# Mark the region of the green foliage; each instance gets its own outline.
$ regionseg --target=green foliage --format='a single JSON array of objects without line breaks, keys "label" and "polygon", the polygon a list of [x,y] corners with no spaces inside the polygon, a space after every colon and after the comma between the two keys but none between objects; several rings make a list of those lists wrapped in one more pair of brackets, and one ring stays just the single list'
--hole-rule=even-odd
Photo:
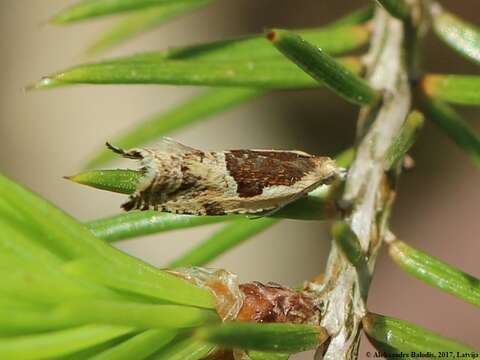
[{"label": "green foliage", "polygon": [[352,103],[360,105],[371,104],[379,99],[379,94],[369,86],[367,82],[358,76],[349,69],[324,52],[321,48],[316,47],[298,35],[284,30],[270,30],[267,35],[268,38],[278,50],[313,78]]},{"label": "green foliage", "polygon": [[101,219],[94,220],[86,224],[86,227],[90,229],[94,235],[107,241],[112,242],[152,234],[175,230],[183,229],[216,223],[233,220],[234,217],[228,216],[204,216],[182,215],[163,213],[151,210],[149,211],[135,211]]},{"label": "green foliage", "polygon": [[414,249],[403,242],[396,240],[389,245],[389,252],[394,261],[403,269],[415,277],[429,284],[468,302],[474,305],[480,306],[480,280],[453,267],[419,250]]},{"label": "green foliage", "polygon": [[153,360],[197,360],[205,358],[208,355],[215,349],[215,345],[210,344],[206,344],[195,339],[188,337],[186,338],[180,338],[170,346],[161,350],[153,355],[151,358]]},{"label": "green foliage", "polygon": [[[249,219],[239,216],[197,216],[166,214],[153,211],[133,212],[82,224],[5,177],[0,178],[0,359],[64,358],[194,360],[204,359],[220,347],[247,349],[252,360],[288,359],[289,354],[317,347],[330,337],[323,328],[310,325],[222,322],[215,311],[216,300],[210,291],[169,272],[155,268],[112,247],[108,242],[140,237],[144,235],[222,222],[227,223],[209,238],[174,261],[171,266],[203,265],[278,222],[277,218],[312,220],[331,219],[346,215],[337,203],[343,190],[340,182],[316,190],[265,218]],[[223,40],[80,65],[42,79],[32,87],[42,89],[74,84],[164,84],[210,86],[205,92],[169,110],[153,116],[114,140],[113,144],[127,148],[141,146],[167,134],[213,116],[276,89],[303,89],[325,86],[356,105],[381,105],[381,97],[389,96],[372,88],[363,77],[364,56],[333,58],[370,43],[372,7],[352,13],[325,27],[295,31],[275,30],[269,33],[270,42],[262,35]],[[95,53],[107,49],[168,20],[210,4],[214,0],[83,0],[57,15],[51,22],[61,24],[123,13],[126,17],[98,40],[90,50]],[[467,123],[448,104],[480,106],[479,77],[471,75],[426,74],[419,85],[425,113],[480,166],[480,140]],[[401,320],[368,313],[363,320],[364,331],[380,350],[388,352],[472,352],[471,348]],[[479,280],[401,242],[395,241],[389,244],[391,256],[406,271],[423,281],[478,306],[480,302]],[[429,8],[436,34],[457,52],[478,64],[480,52],[479,29],[432,4]],[[366,258],[358,238],[344,220],[334,223],[332,233],[337,245],[350,263],[356,268],[362,297],[366,299],[370,276]],[[132,194],[143,174],[133,170],[94,170],[68,178],[77,183],[125,194]],[[415,141],[423,122],[422,113],[412,112],[405,121],[398,136],[385,157],[385,171],[396,169]],[[410,6],[404,1],[377,0],[391,15],[413,26]],[[94,155],[88,166],[98,166],[112,160],[114,155],[104,149]],[[348,167],[356,154],[352,147],[337,157],[338,166]]]},{"label": "green foliage", "polygon": [[431,353],[436,354],[442,353],[446,354],[446,358],[453,358],[458,357],[457,352],[461,354],[474,352],[474,349],[464,344],[451,340],[408,322],[390,317],[369,313],[363,318],[363,328],[369,338],[378,350],[393,355],[386,358],[397,358],[401,352],[409,354],[413,352]]},{"label": "green foliage", "polygon": [[226,226],[198,245],[185,253],[179,258],[169,264],[170,268],[193,266],[200,266],[205,265],[227,251],[233,248],[242,242],[247,240],[256,234],[269,228],[278,221],[274,219],[262,218],[260,219],[239,219]]},{"label": "green foliage", "polygon": [[449,103],[461,105],[480,105],[480,94],[478,90],[480,87],[480,76],[466,75],[453,75],[429,74],[424,76],[422,83],[423,89],[427,95],[436,99],[444,101]]},{"label": "green foliage", "polygon": [[134,12],[128,15],[108,31],[101,35],[88,49],[88,53],[93,55],[107,50],[132,38],[144,32],[186,13],[202,8],[216,0],[200,0],[196,1],[186,0],[179,0],[177,1],[158,5]]},{"label": "green foliage", "polygon": [[95,360],[129,360],[135,358],[146,358],[154,353],[159,349],[163,347],[171,341],[175,335],[175,334],[168,330],[164,329],[151,329],[139,333],[124,341],[103,351],[100,352],[95,356],[90,359]]},{"label": "green foliage", "polygon": [[454,50],[466,58],[477,64],[480,64],[480,31],[478,27],[465,21],[446,11],[439,6],[435,7],[436,13],[433,19],[434,30],[438,37]]},{"label": "green foliage", "polygon": [[178,277],[152,267],[113,248],[95,237],[79,223],[53,206],[4,177],[0,177],[0,246],[2,259],[0,269],[2,279],[0,321],[0,336],[10,335],[0,340],[0,358],[42,358],[71,354],[135,332],[139,328],[187,329],[220,320],[213,310],[214,300],[210,293]]},{"label": "green foliage", "polygon": [[471,158],[475,165],[480,166],[480,138],[465,120],[452,108],[447,104],[439,100],[432,98],[424,98],[423,104],[426,112],[431,120],[442,130],[446,133],[448,137],[458,145]]},{"label": "green foliage", "polygon": [[333,224],[331,231],[334,239],[341,252],[350,263],[350,264],[354,266],[358,275],[359,287],[360,293],[363,299],[366,301],[368,294],[368,290],[370,282],[370,272],[368,266],[368,260],[357,236],[346,222],[338,221]]},{"label": "green foliage", "polygon": [[[289,88],[318,86],[315,82],[282,58],[261,35],[243,38],[227,40],[152,53],[142,54],[95,64],[82,65],[45,78],[35,84],[33,88],[47,88],[76,83],[92,83],[96,84],[117,83],[144,83],[222,86],[248,86],[270,88]],[[345,19],[342,25],[333,25],[327,28],[308,30],[300,32],[308,40],[333,55],[354,49],[366,43],[369,37],[369,29],[363,25],[349,25],[358,19]],[[361,66],[356,58],[344,60],[351,70],[360,71]]]},{"label": "green foliage", "polygon": [[281,353],[264,352],[254,351],[249,351],[248,354],[251,360],[288,360],[290,356],[289,354]]},{"label": "green foliage", "polygon": [[395,141],[389,149],[387,153],[386,160],[385,169],[388,170],[394,167],[403,159],[406,154],[414,144],[423,126],[424,120],[423,114],[417,111],[414,111],[410,113],[401,129],[399,136],[395,140]]},{"label": "green foliage", "polygon": [[112,288],[122,292],[134,292],[140,299],[147,298],[153,298],[160,301],[209,308],[214,308],[214,301],[211,295],[207,290],[196,287],[169,273],[158,270],[139,272],[137,266],[126,266],[129,264],[109,264],[97,258],[83,258],[67,264],[66,270],[73,275],[83,277],[108,288]]},{"label": "green foliage", "polygon": [[[128,57],[129,60],[152,60],[156,61],[163,60],[179,60],[230,61],[280,59],[284,58],[269,43],[262,35],[254,35],[224,40],[178,48],[146,54],[139,54]],[[370,31],[367,25],[361,24],[355,24],[351,25],[332,25],[328,27],[310,29],[306,30],[299,30],[297,33],[316,46],[322,48],[326,52],[333,55],[339,54],[356,49],[366,44],[370,35]]]},{"label": "green foliage", "polygon": [[79,184],[81,184],[99,189],[126,194],[131,194],[135,191],[137,184],[143,176],[142,172],[131,170],[122,170],[118,169],[116,170],[106,170],[88,171],[72,176],[66,176],[65,178]]},{"label": "green foliage", "polygon": [[356,234],[352,231],[348,224],[341,222],[336,222],[332,227],[332,234],[338,245],[350,263],[359,269],[366,268],[367,264],[367,260],[358,238],[357,238]]},{"label": "green foliage", "polygon": [[239,348],[252,350],[286,352],[292,353],[311,349],[321,344],[327,340],[328,336],[324,330],[316,326],[306,325],[282,324],[262,324],[235,322],[204,328],[198,331],[195,336],[203,341],[219,344],[229,348]]},{"label": "green foliage", "polygon": [[[44,89],[76,84],[150,84],[212,86],[250,87],[266,89],[294,89],[313,88],[321,85],[290,63],[281,59],[226,61],[219,62],[199,60],[157,60],[153,57],[142,60],[130,59],[120,59],[113,61],[94,64],[81,65],[44,78],[34,85],[34,89]],[[356,58],[345,58],[340,60],[353,72],[359,72],[362,66]]]},{"label": "green foliage", "polygon": [[42,334],[37,334],[20,336],[15,338],[4,338],[0,339],[0,357],[3,359],[36,359],[57,357],[70,354],[80,350],[100,344],[109,340],[132,332],[132,329],[127,327],[118,327],[106,325],[88,325]]},{"label": "green foliage", "polygon": [[162,6],[169,5],[181,2],[190,3],[204,3],[206,0],[83,0],[60,13],[51,20],[52,23],[57,24],[62,24],[79,21],[102,16],[131,11],[157,6]]}]

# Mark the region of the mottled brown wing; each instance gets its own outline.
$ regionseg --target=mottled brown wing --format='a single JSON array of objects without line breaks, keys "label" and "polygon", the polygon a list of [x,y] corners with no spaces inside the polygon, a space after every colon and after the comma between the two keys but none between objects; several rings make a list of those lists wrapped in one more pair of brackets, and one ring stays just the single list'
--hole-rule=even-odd
[{"label": "mottled brown wing", "polygon": [[301,179],[307,174],[315,169],[316,163],[313,156],[308,155],[296,152],[280,151],[240,150],[232,150],[225,153],[226,166],[229,173],[237,183],[238,187],[237,191],[240,197],[253,197],[261,194],[264,188],[270,187],[278,185],[291,186]]}]

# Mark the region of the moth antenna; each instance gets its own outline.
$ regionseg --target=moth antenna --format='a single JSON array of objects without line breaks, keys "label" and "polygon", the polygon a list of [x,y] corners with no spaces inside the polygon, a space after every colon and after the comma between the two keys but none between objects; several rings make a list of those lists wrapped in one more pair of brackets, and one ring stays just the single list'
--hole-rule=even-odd
[{"label": "moth antenna", "polygon": [[105,144],[107,148],[111,150],[113,152],[119,154],[123,156],[125,156],[125,151],[122,149],[113,145],[108,142],[105,143]]},{"label": "moth antenna", "polygon": [[109,143],[109,142],[104,143],[107,147],[109,149],[115,153],[120,155],[126,158],[133,159],[143,159],[143,157],[138,151],[134,150],[126,151]]}]

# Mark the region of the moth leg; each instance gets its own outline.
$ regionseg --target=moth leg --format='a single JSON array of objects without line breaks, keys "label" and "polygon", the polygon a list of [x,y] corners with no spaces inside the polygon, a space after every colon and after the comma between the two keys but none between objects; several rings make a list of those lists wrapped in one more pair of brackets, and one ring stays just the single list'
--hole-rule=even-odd
[{"label": "moth leg", "polygon": [[150,186],[143,190],[142,190],[139,196],[140,200],[141,198],[141,202],[140,206],[142,211],[149,210],[150,206],[151,197],[152,193],[152,187]]},{"label": "moth leg", "polygon": [[145,211],[149,210],[150,206],[147,200],[144,200],[143,203],[142,207],[141,205],[141,210],[144,211]]},{"label": "moth leg", "polygon": [[130,197],[129,201],[126,202],[121,205],[121,208],[126,211],[128,212],[129,211],[136,209],[137,198],[131,197]]},{"label": "moth leg", "polygon": [[137,195],[139,194],[134,194],[129,197],[129,200],[121,205],[121,208],[127,212],[132,210],[141,209],[143,203],[142,200],[141,196]]}]

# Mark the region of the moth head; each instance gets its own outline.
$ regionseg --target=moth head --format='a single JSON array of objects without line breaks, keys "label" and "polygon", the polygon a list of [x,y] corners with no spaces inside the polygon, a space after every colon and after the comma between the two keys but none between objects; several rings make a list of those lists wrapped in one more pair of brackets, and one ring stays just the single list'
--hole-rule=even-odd
[{"label": "moth head", "polygon": [[341,180],[344,176],[343,174],[346,170],[338,167],[336,163],[332,158],[326,157],[315,156],[314,158],[316,163],[317,174],[321,177],[326,179],[332,180],[340,178]]},{"label": "moth head", "polygon": [[139,182],[137,186],[137,190],[142,189],[146,187],[151,183],[157,172],[157,168],[154,163],[155,153],[152,151],[147,149],[135,148],[127,150],[121,148],[113,145],[106,141],[106,146],[115,153],[120,155],[125,158],[130,159],[136,160],[140,162],[140,169],[144,175],[140,182]]}]

